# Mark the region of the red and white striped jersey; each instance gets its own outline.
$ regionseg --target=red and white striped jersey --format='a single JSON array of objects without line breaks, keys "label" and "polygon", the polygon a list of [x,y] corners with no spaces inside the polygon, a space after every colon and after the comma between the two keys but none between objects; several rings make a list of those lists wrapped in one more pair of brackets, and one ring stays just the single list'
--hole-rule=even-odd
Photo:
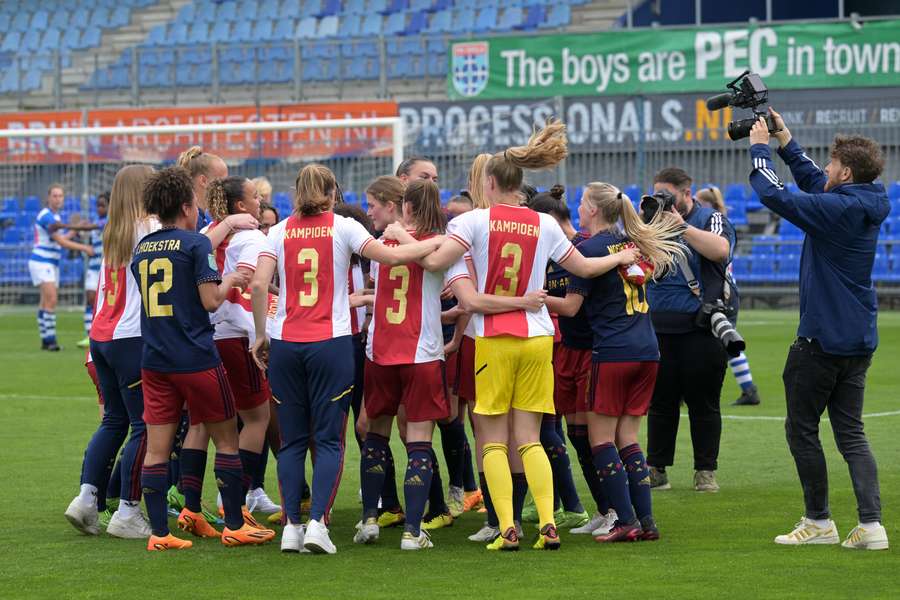
[{"label": "red and white striped jersey", "polygon": [[[127,263],[115,270],[109,267],[105,255],[101,263],[93,321],[90,332],[90,339],[100,342],[137,337],[141,337],[141,296],[139,287]],[[152,218],[136,223],[134,246],[145,236],[161,228],[157,219]]]},{"label": "red and white striped jersey", "polygon": [[[259,256],[267,256],[275,260],[275,255],[270,249],[265,235],[258,230],[240,230],[224,241],[214,250],[218,272],[223,276],[243,268],[255,271]],[[211,323],[215,326],[214,339],[224,339],[248,337],[252,346],[255,336],[255,329],[252,311],[251,294],[249,290],[235,287],[228,292],[225,300],[211,316]],[[218,223],[214,222],[204,229],[203,234],[216,227]]]},{"label": "red and white striped jersey", "polygon": [[328,212],[313,216],[291,216],[271,228],[268,237],[269,249],[277,258],[280,287],[277,311],[271,334],[271,338],[293,342],[316,342],[351,334],[348,282],[351,254],[361,254],[366,245],[375,241],[362,225],[351,219]]},{"label": "red and white striped jersey", "polygon": [[[373,262],[371,268],[371,275],[375,283],[375,297],[372,318],[369,325],[366,353],[369,359],[379,365],[413,364],[443,360],[443,334],[441,322],[441,303],[440,296],[445,286],[444,272],[429,272],[414,262],[398,266],[379,265]],[[385,245],[394,246],[398,244],[393,241],[381,240]],[[426,239],[434,235],[427,235],[416,239]]]},{"label": "red and white striped jersey", "polygon": [[[504,296],[523,296],[528,292],[542,290],[546,280],[546,267],[549,260],[560,262],[565,260],[575,249],[553,217],[524,207],[501,204],[487,209],[474,210],[454,218],[447,234],[470,252],[476,275],[476,289],[482,293]],[[538,312],[516,311],[492,315],[473,314],[477,337],[489,337],[507,335],[518,337],[533,337],[554,334],[554,327],[545,306]]]},{"label": "red and white striped jersey", "polygon": [[[350,272],[348,280],[349,284],[348,290],[350,294],[365,289],[364,276],[361,265],[358,261],[356,264],[351,265]],[[352,336],[360,333],[365,322],[366,312],[366,305],[350,309],[351,327]]]}]

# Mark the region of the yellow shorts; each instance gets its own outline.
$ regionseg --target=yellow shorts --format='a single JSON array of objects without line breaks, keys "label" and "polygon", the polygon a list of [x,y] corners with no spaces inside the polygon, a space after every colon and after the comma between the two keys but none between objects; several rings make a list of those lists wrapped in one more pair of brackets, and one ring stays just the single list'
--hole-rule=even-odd
[{"label": "yellow shorts", "polygon": [[507,414],[511,408],[525,411],[551,414],[555,412],[553,395],[554,385],[554,373],[552,361],[553,337],[549,336],[522,338],[508,336],[478,337],[475,341],[476,403],[474,413],[485,415]]}]

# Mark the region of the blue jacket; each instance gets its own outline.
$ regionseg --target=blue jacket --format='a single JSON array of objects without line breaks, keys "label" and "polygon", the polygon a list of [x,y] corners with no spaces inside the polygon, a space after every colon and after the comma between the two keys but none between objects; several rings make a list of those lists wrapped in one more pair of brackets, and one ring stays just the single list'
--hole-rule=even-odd
[{"label": "blue jacket", "polygon": [[778,153],[787,165],[802,192],[792,193],[786,190],[774,171],[769,146],[757,143],[751,147],[753,168],[749,181],[764,205],[805,232],[800,265],[800,320],[797,335],[817,340],[826,353],[845,356],[857,356],[871,354],[877,346],[877,297],[871,276],[880,226],[891,209],[884,186],[878,183],[840,185],[825,192],[826,175],[804,152],[800,145],[793,140]]},{"label": "blue jacket", "polygon": [[[735,244],[735,233],[730,221],[717,211],[711,208],[703,207],[695,199],[693,209],[684,218],[686,223],[699,229],[710,231],[728,239],[730,249],[728,261],[718,263],[708,260],[689,247],[687,259],[695,278],[700,286],[700,297],[693,293],[680,266],[675,270],[657,281],[652,281],[647,284],[647,291],[653,325],[657,333],[670,334],[677,334],[690,332],[696,329],[695,316],[702,306],[701,297],[706,298],[710,295],[720,297],[721,285],[726,276],[726,267],[730,263]],[[719,284],[719,289],[706,290],[704,286],[707,281]]]}]

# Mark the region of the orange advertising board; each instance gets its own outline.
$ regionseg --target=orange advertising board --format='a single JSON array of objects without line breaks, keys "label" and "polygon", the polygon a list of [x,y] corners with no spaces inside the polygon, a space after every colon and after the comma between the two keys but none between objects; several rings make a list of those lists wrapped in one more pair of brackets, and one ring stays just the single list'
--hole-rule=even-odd
[{"label": "orange advertising board", "polygon": [[[251,159],[271,159],[318,160],[341,155],[378,154],[390,153],[391,133],[388,127],[360,127],[356,128],[313,129],[256,132],[193,132],[173,134],[133,134],[78,137],[67,136],[24,138],[0,138],[0,150],[5,162],[25,163],[44,162],[70,162],[87,160],[93,162],[115,162],[120,161],[157,163],[174,160],[181,151],[190,146],[198,145],[230,162]],[[359,103],[297,104],[253,106],[221,106],[124,109],[103,109],[88,111],[86,117],[79,111],[29,112],[0,114],[0,129],[34,129],[49,128],[189,125],[230,123],[317,120],[397,116],[398,110],[396,102],[357,102]]]}]

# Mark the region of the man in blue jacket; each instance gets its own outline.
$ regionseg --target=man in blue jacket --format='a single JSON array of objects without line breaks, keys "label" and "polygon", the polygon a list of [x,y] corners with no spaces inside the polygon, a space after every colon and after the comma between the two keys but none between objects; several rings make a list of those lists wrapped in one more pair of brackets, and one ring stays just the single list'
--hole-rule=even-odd
[{"label": "man in blue jacket", "polygon": [[827,408],[837,446],[848,465],[858,507],[859,523],[842,544],[845,548],[888,549],[888,539],[883,526],[876,464],[863,430],[862,414],[866,373],[877,345],[877,298],[871,276],[880,226],[891,210],[884,186],[876,181],[885,163],[879,143],[861,136],[837,136],[831,148],[830,161],[823,171],[806,154],[787,129],[779,113],[769,110],[780,130],[774,134],[780,145],[778,153],[789,168],[801,192],[790,193],[775,173],[768,146],[769,130],[763,118],[753,126],[750,135],[752,167],[749,181],[764,205],[805,232],[800,269],[800,320],[797,339],[790,348],[783,375],[787,405],[786,436],[803,488],[806,513],[793,531],[775,538],[776,544],[838,544],[840,535],[830,515],[826,463],[818,435],[820,417]]}]

